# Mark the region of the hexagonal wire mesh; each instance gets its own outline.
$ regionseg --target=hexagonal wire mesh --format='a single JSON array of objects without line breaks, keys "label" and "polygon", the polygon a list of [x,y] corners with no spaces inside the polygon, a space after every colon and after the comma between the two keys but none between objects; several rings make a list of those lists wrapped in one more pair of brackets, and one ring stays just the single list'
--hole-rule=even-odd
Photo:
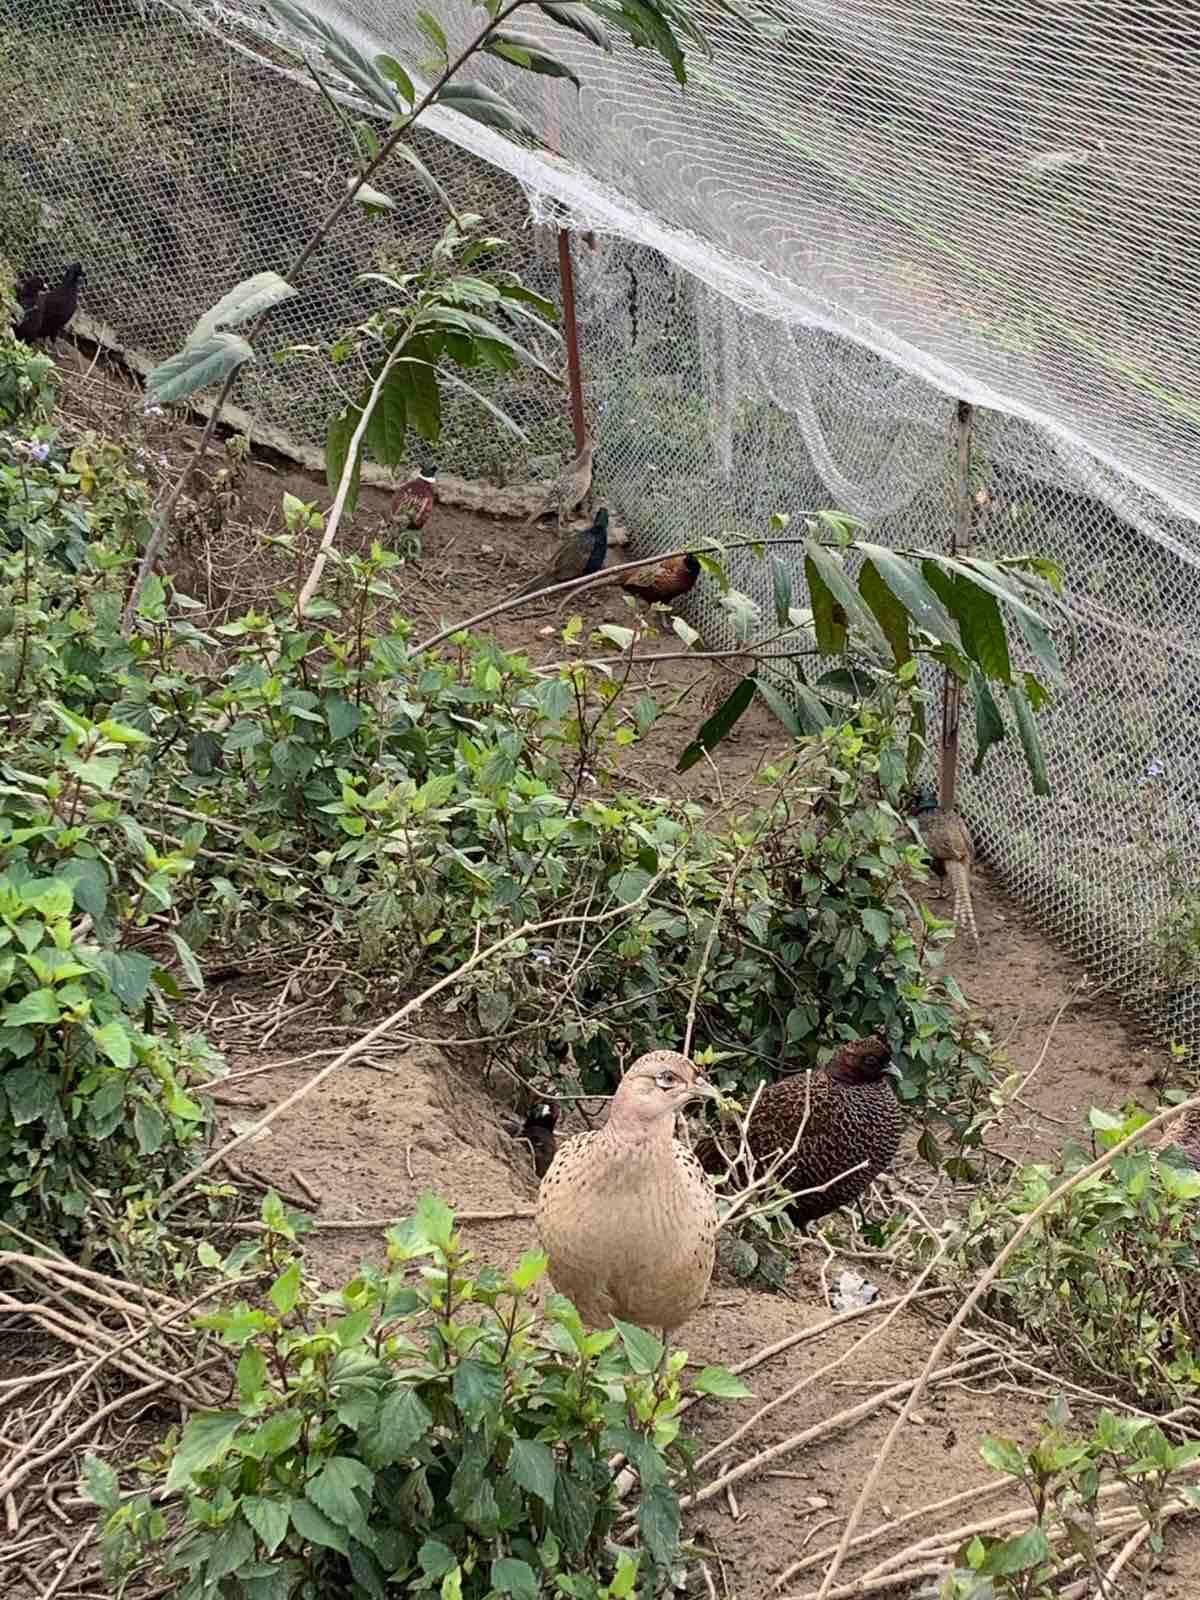
[{"label": "hexagonal wire mesh", "polygon": [[[534,288],[557,295],[553,224],[573,229],[583,358],[601,488],[646,552],[700,537],[763,530],[769,513],[834,505],[869,520],[875,538],[894,547],[945,542],[952,519],[955,396],[978,405],[972,484],[988,491],[971,531],[975,548],[1001,555],[1037,548],[1063,563],[1079,636],[1066,690],[1043,715],[1054,799],[1034,800],[1018,753],[1002,745],[973,779],[971,729],[964,725],[962,802],[988,862],[1031,913],[1164,1034],[1200,1046],[1200,982],[1173,959],[1196,907],[1200,810],[1200,534],[1200,385],[1190,333],[1200,272],[1200,181],[1175,155],[1196,145],[1200,74],[1166,4],[1081,5],[1064,18],[1009,0],[942,1],[914,10],[888,1],[793,0],[772,10],[788,29],[786,49],[705,3],[716,47],[680,100],[657,60],[619,47],[606,57],[557,32],[552,47],[585,77],[583,94],[486,63],[479,75],[508,94],[556,150],[521,148],[450,113],[432,113],[419,152],[452,194],[514,243],[511,259]],[[349,140],[255,1],[0,0],[6,47],[0,82],[10,114],[0,136],[0,221],[6,254],[53,271],[75,256],[88,263],[87,303],[126,346],[158,359],[178,346],[199,314],[241,276],[289,261],[354,172]],[[400,166],[386,177],[395,208],[383,221],[348,216],[270,329],[275,346],[325,344],[371,305],[355,274],[382,262],[418,262],[443,227],[438,203]],[[563,394],[535,373],[491,382],[491,390],[530,435],[522,446],[481,427],[471,402],[451,402],[439,460],[447,470],[504,481],[542,475],[572,448]],[[341,395],[326,361],[300,355],[244,375],[235,396],[257,419],[314,444]],[[319,6],[365,48],[421,60],[413,21],[379,0]],[[713,646],[733,643],[729,615],[701,588],[690,618]],[[763,567],[739,555],[731,575],[771,618]],[[475,26],[462,0],[438,9],[455,45]]]}]

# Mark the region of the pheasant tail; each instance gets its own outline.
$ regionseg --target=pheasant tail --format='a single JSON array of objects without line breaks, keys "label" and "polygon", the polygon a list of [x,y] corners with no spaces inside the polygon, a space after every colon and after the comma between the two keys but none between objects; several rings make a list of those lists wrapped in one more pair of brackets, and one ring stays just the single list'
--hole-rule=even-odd
[{"label": "pheasant tail", "polygon": [[954,917],[956,923],[965,922],[975,942],[978,943],[978,934],[971,895],[969,866],[965,862],[951,860],[946,863],[947,872],[953,889],[954,903]]}]

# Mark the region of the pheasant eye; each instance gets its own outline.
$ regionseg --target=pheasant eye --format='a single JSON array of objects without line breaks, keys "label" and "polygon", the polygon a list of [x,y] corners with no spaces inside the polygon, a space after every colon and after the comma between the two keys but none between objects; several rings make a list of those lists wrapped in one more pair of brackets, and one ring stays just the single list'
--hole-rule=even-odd
[{"label": "pheasant eye", "polygon": [[674,1073],[668,1071],[659,1074],[655,1079],[657,1086],[663,1089],[668,1089],[676,1086],[679,1081],[677,1077]]}]

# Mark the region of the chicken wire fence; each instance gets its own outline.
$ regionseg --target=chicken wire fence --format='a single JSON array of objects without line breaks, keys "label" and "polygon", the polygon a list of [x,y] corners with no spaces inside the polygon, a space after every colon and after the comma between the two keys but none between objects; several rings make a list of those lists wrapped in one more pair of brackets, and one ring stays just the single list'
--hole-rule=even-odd
[{"label": "chicken wire fence", "polygon": [[[550,47],[584,78],[584,91],[486,62],[478,71],[545,135],[528,149],[449,112],[431,112],[419,152],[460,206],[480,212],[513,245],[507,259],[533,288],[558,297],[555,228],[572,230],[588,418],[597,438],[597,483],[642,554],[736,531],[762,533],[768,514],[834,506],[867,520],[877,541],[899,547],[945,543],[953,520],[956,400],[975,403],[973,548],[998,555],[1040,550],[1062,563],[1078,633],[1066,690],[1041,714],[1054,797],[1036,800],[1012,739],[971,776],[972,730],[965,719],[960,801],[987,861],[1026,908],[1166,1037],[1200,1047],[1200,610],[1200,375],[1193,329],[1200,286],[1200,177],[1186,156],[1200,146],[1200,59],[1174,5],[1077,0],[1052,12],[1013,0],[792,0],[737,17],[704,0],[698,12],[715,45],[681,96],[658,58],[617,45],[607,56],[558,31]],[[48,272],[81,258],[88,272],[84,307],[127,349],[157,359],[177,349],[198,316],[241,276],[288,262],[354,173],[350,139],[255,0],[1,0],[0,84],[8,114],[0,131],[0,252]],[[402,165],[382,180],[395,206],[384,218],[349,215],[270,327],[274,347],[325,345],[375,303],[354,277],[384,261],[417,264],[444,226],[437,204]],[[573,450],[564,392],[529,371],[491,379],[491,392],[528,434],[523,443],[483,426],[470,401],[451,401],[437,455],[442,469],[506,484],[550,475]],[[244,374],[235,397],[259,422],[315,444],[340,396],[327,364],[302,351]],[[380,0],[311,5],[372,51],[419,63],[426,52],[412,18]],[[732,620],[703,581],[688,614],[712,648],[733,645]],[[769,578],[751,556],[734,555],[730,576],[773,623]],[[436,8],[454,47],[476,25],[462,0]],[[350,119],[369,113],[333,82]]]}]

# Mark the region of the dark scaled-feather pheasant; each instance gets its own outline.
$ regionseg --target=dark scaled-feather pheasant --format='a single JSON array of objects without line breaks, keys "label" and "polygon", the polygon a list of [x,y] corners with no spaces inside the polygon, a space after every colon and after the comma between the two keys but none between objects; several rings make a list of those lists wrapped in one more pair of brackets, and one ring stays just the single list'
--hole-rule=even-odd
[{"label": "dark scaled-feather pheasant", "polygon": [[557,1104],[545,1102],[532,1109],[525,1118],[517,1137],[528,1144],[531,1150],[534,1169],[539,1179],[544,1176],[552,1163],[556,1152],[557,1144],[555,1131],[559,1114]]},{"label": "dark scaled-feather pheasant", "polygon": [[623,590],[650,604],[657,603],[667,604],[689,593],[694,586],[701,572],[701,566],[697,557],[690,553],[668,557],[656,566],[639,569],[631,573],[622,583]]},{"label": "dark scaled-feather pheasant", "polygon": [[[886,1039],[873,1035],[842,1045],[825,1065],[775,1082],[763,1091],[752,1111],[745,1139],[760,1175],[778,1154],[796,1148],[775,1174],[778,1183],[796,1195],[787,1211],[800,1227],[856,1200],[893,1161],[899,1146],[904,1118],[888,1078],[899,1077]],[[723,1175],[727,1165],[714,1139],[706,1137],[697,1144],[695,1155],[709,1174]]]},{"label": "dark scaled-feather pheasant", "polygon": [[22,272],[16,280],[16,299],[21,313],[14,324],[13,331],[16,338],[31,343],[40,333],[44,298],[48,290],[47,280],[38,273]]},{"label": "dark scaled-feather pheasant", "polygon": [[913,814],[922,839],[930,856],[932,869],[939,881],[939,893],[944,893],[947,877],[952,888],[955,923],[965,922],[977,944],[978,934],[971,893],[971,873],[975,857],[974,844],[964,821],[958,812],[939,807],[933,790],[925,787],[918,796]]},{"label": "dark scaled-feather pheasant", "polygon": [[52,342],[64,331],[73,318],[78,307],[80,285],[85,273],[81,264],[73,263],[66,268],[61,284],[53,289],[46,290],[45,280],[35,274],[25,273],[18,279],[17,292],[24,314],[14,328],[15,335],[27,342],[42,341]]}]

